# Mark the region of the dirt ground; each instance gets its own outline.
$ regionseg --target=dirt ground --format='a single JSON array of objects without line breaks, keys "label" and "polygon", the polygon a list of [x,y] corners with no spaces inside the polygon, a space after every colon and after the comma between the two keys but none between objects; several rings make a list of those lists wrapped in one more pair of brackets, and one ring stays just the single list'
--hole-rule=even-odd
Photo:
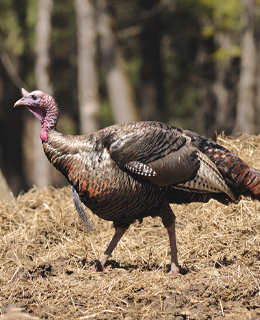
[{"label": "dirt ground", "polygon": [[[91,266],[105,249],[113,234],[112,224],[102,220],[88,212],[95,229],[94,233],[87,233],[78,217],[74,207],[69,188],[56,189],[51,187],[40,190],[33,189],[10,202],[0,203],[0,319],[10,320],[19,319],[121,319],[129,320],[140,319],[260,319],[260,245],[260,203],[244,198],[237,204],[227,206],[220,204],[213,200],[205,204],[172,205],[177,217],[177,237],[180,264],[187,269],[187,274],[174,276],[167,273],[170,261],[170,252],[167,234],[159,218],[146,218],[142,224],[136,223],[132,225],[117,247],[107,267],[108,273],[90,273]],[[251,165],[260,168],[260,137],[248,137],[244,136],[236,140],[220,137],[219,142],[238,154]]]}]

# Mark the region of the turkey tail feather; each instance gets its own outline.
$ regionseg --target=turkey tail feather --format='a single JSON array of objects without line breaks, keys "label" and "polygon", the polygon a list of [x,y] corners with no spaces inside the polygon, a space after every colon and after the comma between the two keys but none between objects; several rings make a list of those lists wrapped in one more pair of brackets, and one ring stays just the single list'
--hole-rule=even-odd
[{"label": "turkey tail feather", "polygon": [[240,188],[244,189],[245,190],[243,193],[244,195],[249,196],[250,196],[254,199],[256,199],[260,201],[260,171],[254,168],[249,168],[249,169],[245,175],[242,183]]},{"label": "turkey tail feather", "polygon": [[204,152],[216,165],[222,174],[225,179],[233,189],[235,193],[238,197],[242,195],[251,197],[260,201],[260,171],[252,167],[250,167],[241,159],[237,156],[226,149],[216,144],[214,145],[219,147],[217,148],[209,148],[206,152],[206,149]]}]

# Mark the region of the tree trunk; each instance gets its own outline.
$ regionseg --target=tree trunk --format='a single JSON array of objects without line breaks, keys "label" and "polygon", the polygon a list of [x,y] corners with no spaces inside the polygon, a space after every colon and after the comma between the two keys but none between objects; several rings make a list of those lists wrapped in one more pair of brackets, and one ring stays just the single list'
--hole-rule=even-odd
[{"label": "tree trunk", "polygon": [[99,110],[98,91],[98,82],[96,68],[96,42],[97,34],[96,30],[95,11],[93,0],[75,0],[74,2],[76,14],[77,29],[78,49],[78,92],[80,123],[80,128],[82,135],[96,131],[98,128],[98,114]]},{"label": "tree trunk", "polygon": [[214,109],[216,101],[213,89],[213,80],[215,75],[212,66],[213,62],[208,58],[211,51],[212,44],[207,41],[205,41],[200,44],[197,55],[195,64],[198,71],[196,74],[196,92],[197,106],[195,116],[195,121],[197,124],[197,131],[201,134],[209,137],[213,137],[215,129],[214,126]]},{"label": "tree trunk", "polygon": [[[36,58],[35,73],[36,79],[37,89],[44,91],[52,95],[52,90],[49,79],[48,70],[50,62],[49,51],[50,42],[51,22],[51,17],[53,4],[53,0],[38,0],[38,15],[36,27],[36,46],[35,44]],[[36,118],[34,121],[33,150],[34,157],[33,166],[33,176],[34,182],[37,187],[45,187],[51,183],[50,169],[50,165],[45,156],[43,150],[40,140],[39,135],[41,127],[39,122]]]},{"label": "tree trunk", "polygon": [[106,2],[105,0],[97,0],[98,29],[100,40],[101,53],[106,72],[106,78],[107,88],[113,112],[115,122],[119,123],[137,120],[137,113],[133,91],[128,77],[126,73],[126,68],[125,63],[112,30],[112,21],[108,14]]},{"label": "tree trunk", "polygon": [[257,49],[257,60],[256,77],[255,81],[256,85],[256,99],[255,103],[256,107],[256,116],[255,118],[256,122],[255,133],[259,134],[260,132],[260,48],[259,43],[260,29],[258,26],[258,37],[256,40],[258,44]]},{"label": "tree trunk", "polygon": [[256,7],[255,0],[242,0],[243,10],[242,17],[242,21],[243,31],[241,43],[241,53],[240,76],[238,91],[237,114],[235,127],[233,133],[241,132],[245,132],[251,134],[255,132],[255,116],[256,118],[255,109],[255,87],[256,65],[256,46],[254,40],[255,19]]},{"label": "tree trunk", "polygon": [[[215,63],[215,68],[216,78],[213,85],[213,90],[216,98],[215,119],[214,127],[217,132],[225,131],[226,133],[231,131],[234,124],[231,119],[232,107],[234,106],[231,104],[230,93],[231,89],[227,87],[226,82],[228,75],[231,71],[231,58],[226,58]],[[217,32],[214,37],[217,48],[222,48],[227,49],[231,47],[232,43],[232,39],[228,33]]]},{"label": "tree trunk", "polygon": [[156,0],[141,0],[139,3],[140,13],[141,11],[140,19],[142,22],[142,31],[140,37],[140,44],[139,42],[143,62],[141,68],[140,102],[141,104],[141,115],[143,120],[159,120],[162,118],[163,108],[162,80],[161,63],[161,51],[160,53],[161,45],[160,46],[161,39],[161,20],[160,15],[156,12],[153,11],[159,8],[160,1]]},{"label": "tree trunk", "polygon": [[5,178],[2,173],[1,168],[0,171],[0,202],[4,200],[5,201],[9,201],[14,199],[13,195],[10,190]]}]

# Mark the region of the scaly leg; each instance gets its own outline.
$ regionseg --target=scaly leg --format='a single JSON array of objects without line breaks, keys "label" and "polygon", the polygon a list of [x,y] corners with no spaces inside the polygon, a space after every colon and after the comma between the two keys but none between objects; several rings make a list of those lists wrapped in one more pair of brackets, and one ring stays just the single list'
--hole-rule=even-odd
[{"label": "scaly leg", "polygon": [[184,273],[184,271],[178,263],[177,250],[176,238],[175,227],[175,220],[176,220],[175,216],[170,207],[169,205],[161,214],[162,221],[168,233],[171,251],[171,269],[170,273],[173,274]]},{"label": "scaly leg", "polygon": [[179,264],[178,265],[177,248],[176,240],[175,225],[175,218],[174,216],[174,220],[171,226],[167,228],[169,239],[171,251],[171,270],[170,272],[171,274],[175,274],[182,273],[182,270]]},{"label": "scaly leg", "polygon": [[116,227],[115,229],[115,233],[110,243],[105,251],[101,256],[95,267],[96,271],[106,271],[104,267],[105,264],[109,257],[111,257],[113,251],[124,234],[128,228],[128,227],[123,228],[121,227]]}]

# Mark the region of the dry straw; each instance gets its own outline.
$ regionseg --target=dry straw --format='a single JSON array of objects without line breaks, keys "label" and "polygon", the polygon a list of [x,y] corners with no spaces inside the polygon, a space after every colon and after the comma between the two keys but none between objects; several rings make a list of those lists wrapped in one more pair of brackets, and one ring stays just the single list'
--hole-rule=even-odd
[{"label": "dry straw", "polygon": [[[146,218],[142,224],[136,223],[132,225],[117,247],[107,268],[109,273],[88,273],[91,266],[104,250],[113,234],[112,224],[88,213],[96,231],[90,234],[86,232],[75,211],[69,188],[55,189],[51,187],[39,190],[34,188],[11,202],[0,204],[0,319],[156,319],[258,319],[260,315],[260,271],[260,251],[260,207],[259,203],[244,198],[236,205],[225,206],[212,200],[205,204],[172,205],[177,217],[177,236],[180,263],[190,271],[184,276],[174,277],[166,273],[170,260],[168,237],[159,218]],[[250,165],[260,168],[259,136],[242,136],[236,139],[230,139],[220,136],[219,142],[237,154]]]}]

